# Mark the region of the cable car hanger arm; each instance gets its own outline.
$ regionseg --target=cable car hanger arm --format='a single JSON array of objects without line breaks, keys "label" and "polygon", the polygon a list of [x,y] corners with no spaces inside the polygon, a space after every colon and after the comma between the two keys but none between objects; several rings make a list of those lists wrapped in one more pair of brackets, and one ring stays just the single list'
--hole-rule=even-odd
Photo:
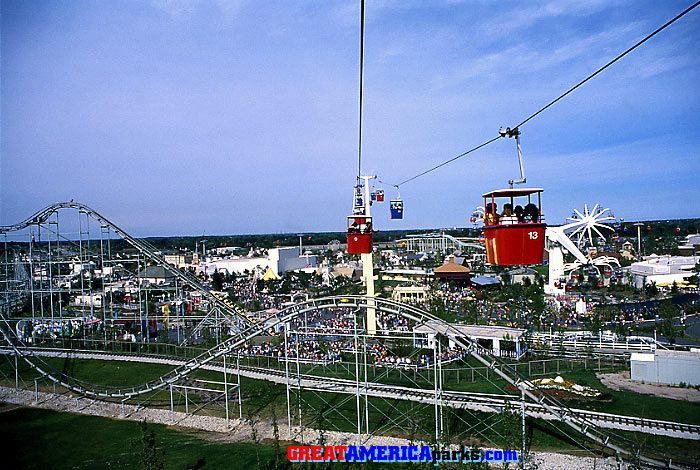
[{"label": "cable car hanger arm", "polygon": [[519,168],[520,172],[520,178],[516,180],[508,180],[511,190],[514,184],[522,184],[526,183],[526,178],[524,174],[524,169],[523,165],[521,148],[520,141],[520,137],[521,133],[518,127],[511,130],[508,126],[504,131],[503,126],[499,130],[499,135],[502,137],[508,137],[510,138],[515,137],[518,155]]}]

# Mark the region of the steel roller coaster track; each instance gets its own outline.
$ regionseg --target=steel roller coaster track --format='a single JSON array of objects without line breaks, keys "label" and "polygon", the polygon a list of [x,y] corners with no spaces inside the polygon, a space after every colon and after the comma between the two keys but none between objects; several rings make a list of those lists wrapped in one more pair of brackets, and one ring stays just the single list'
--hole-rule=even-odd
[{"label": "steel roller coaster track", "polygon": [[202,293],[204,297],[215,305],[232,320],[239,324],[252,325],[253,323],[244,313],[234,308],[221,298],[213,294],[201,283],[199,279],[190,273],[179,269],[168,262],[158,253],[158,249],[145,240],[133,237],[96,211],[84,204],[76,202],[64,202],[49,205],[18,224],[6,226],[0,226],[0,234],[6,234],[19,231],[34,225],[38,226],[47,223],[52,215],[62,209],[73,209],[92,217],[104,227],[108,227],[123,239],[153,261],[193,289]]}]

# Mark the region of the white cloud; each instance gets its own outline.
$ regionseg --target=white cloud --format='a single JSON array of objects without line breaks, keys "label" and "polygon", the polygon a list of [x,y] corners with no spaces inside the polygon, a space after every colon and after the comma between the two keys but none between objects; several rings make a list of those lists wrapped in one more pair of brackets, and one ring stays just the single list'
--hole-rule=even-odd
[{"label": "white cloud", "polygon": [[498,36],[502,37],[513,34],[517,31],[531,26],[536,22],[546,19],[565,16],[588,16],[613,6],[619,6],[627,2],[605,0],[569,1],[553,0],[545,3],[524,8],[513,7],[508,9],[505,14],[496,16],[493,20],[482,24],[479,29],[482,34],[487,34],[493,38]]},{"label": "white cloud", "polygon": [[152,5],[159,10],[164,12],[174,19],[180,20],[188,17],[193,14],[196,9],[202,6],[213,5],[224,18],[232,18],[240,9],[245,0],[215,0],[212,2],[207,2],[203,0],[152,0]]}]

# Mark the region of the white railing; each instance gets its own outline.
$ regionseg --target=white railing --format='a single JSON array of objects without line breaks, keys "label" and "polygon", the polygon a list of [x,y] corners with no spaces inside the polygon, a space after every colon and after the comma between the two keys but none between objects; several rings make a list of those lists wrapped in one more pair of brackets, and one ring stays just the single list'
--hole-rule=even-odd
[{"label": "white railing", "polygon": [[627,337],[624,341],[620,340],[597,338],[593,336],[589,337],[566,339],[566,336],[546,333],[532,333],[533,347],[535,350],[539,346],[545,346],[549,348],[554,348],[561,347],[568,349],[584,350],[588,348],[617,350],[626,351],[653,351],[662,346],[650,339],[647,341],[637,339],[631,340]]}]

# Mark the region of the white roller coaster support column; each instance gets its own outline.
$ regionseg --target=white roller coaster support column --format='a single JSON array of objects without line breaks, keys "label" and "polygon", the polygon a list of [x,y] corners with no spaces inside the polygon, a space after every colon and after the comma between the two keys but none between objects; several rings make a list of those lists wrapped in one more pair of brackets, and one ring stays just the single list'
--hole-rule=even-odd
[{"label": "white roller coaster support column", "polygon": [[357,427],[357,446],[362,445],[361,436],[361,407],[360,402],[359,379],[359,352],[358,329],[357,314],[355,311],[354,318],[354,341],[355,363],[355,384]]},{"label": "white roller coaster support column", "polygon": [[240,349],[237,352],[237,359],[236,363],[237,377],[238,400],[239,412],[239,419],[242,423],[242,408],[241,385],[241,380],[240,371],[241,373],[240,364]]},{"label": "white roller coaster support column", "polygon": [[435,441],[436,445],[440,445],[439,418],[439,405],[438,376],[438,351],[437,347],[438,343],[438,336],[435,332],[433,343],[434,362],[433,366],[434,370],[434,397],[435,419]]},{"label": "white roller coaster support column", "polygon": [[525,405],[525,395],[523,390],[521,388],[521,414],[522,424],[521,447],[521,453],[520,460],[524,465],[525,461],[525,450],[526,428]]},{"label": "white roller coaster support column", "polygon": [[[286,388],[287,408],[288,430],[288,434],[290,441],[292,438],[291,410],[290,391],[289,364],[288,328],[289,324],[284,324],[284,343],[285,365],[285,380]],[[240,388],[239,391],[240,394]]]},{"label": "white roller coaster support column", "polygon": [[222,355],[223,361],[223,369],[224,385],[225,399],[226,421],[226,427],[228,430],[230,426],[229,422],[229,404],[228,395],[229,395],[227,375],[227,367],[226,358],[227,354],[226,353]]}]

